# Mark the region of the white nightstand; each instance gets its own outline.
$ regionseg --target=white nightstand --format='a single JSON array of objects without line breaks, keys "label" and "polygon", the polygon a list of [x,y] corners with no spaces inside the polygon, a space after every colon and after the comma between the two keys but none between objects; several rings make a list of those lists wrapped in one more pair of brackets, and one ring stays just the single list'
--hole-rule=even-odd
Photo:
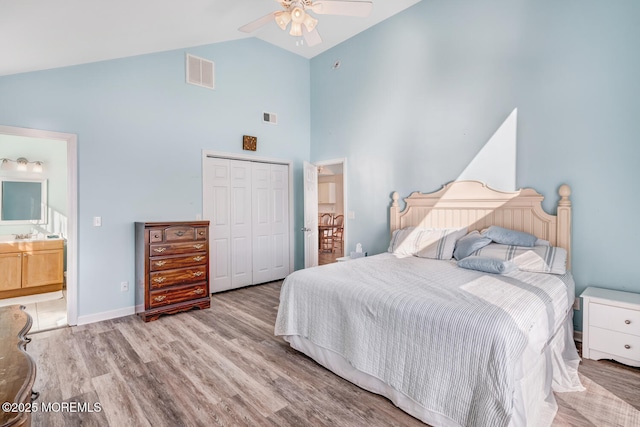
[{"label": "white nightstand", "polygon": [[582,356],[586,359],[612,359],[631,366],[640,367],[640,294],[589,287],[580,295],[583,299],[583,337]]}]

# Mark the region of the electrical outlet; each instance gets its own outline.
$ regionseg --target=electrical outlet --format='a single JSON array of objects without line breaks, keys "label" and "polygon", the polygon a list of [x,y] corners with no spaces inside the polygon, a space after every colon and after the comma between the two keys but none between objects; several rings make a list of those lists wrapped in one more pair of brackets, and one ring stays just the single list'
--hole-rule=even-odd
[{"label": "electrical outlet", "polygon": [[124,281],[120,283],[121,292],[127,292],[129,289],[129,283],[128,281]]},{"label": "electrical outlet", "polygon": [[575,310],[580,310],[580,298],[575,298],[573,306],[574,311]]}]

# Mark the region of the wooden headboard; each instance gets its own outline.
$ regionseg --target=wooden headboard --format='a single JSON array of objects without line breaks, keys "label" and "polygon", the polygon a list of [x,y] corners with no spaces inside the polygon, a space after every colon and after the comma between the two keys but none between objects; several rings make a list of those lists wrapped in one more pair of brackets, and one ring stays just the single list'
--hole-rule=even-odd
[{"label": "wooden headboard", "polygon": [[476,181],[452,181],[436,192],[426,194],[415,192],[405,199],[406,205],[404,210],[400,211],[398,192],[393,192],[390,210],[390,224],[391,234],[394,230],[412,226],[431,228],[444,228],[467,227],[468,231],[481,230],[493,225],[530,233],[541,239],[548,240],[552,246],[563,247],[567,252],[567,268],[570,268],[571,252],[571,202],[569,198],[572,189],[567,185],[562,185],[558,192],[561,197],[557,206],[557,215],[550,215],[543,210],[541,205],[544,197],[533,189],[527,188],[514,192],[505,192],[492,189],[482,182]]}]

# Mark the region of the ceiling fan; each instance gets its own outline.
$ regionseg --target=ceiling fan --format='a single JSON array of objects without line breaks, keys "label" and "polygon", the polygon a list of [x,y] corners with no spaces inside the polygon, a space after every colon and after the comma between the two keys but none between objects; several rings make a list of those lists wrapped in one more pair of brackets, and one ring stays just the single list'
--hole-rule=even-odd
[{"label": "ceiling fan", "polygon": [[365,17],[371,13],[373,5],[372,1],[365,0],[361,1],[347,0],[277,0],[281,5],[283,10],[279,11],[275,11],[265,16],[247,24],[239,28],[239,31],[250,33],[265,25],[273,19],[282,30],[286,30],[290,22],[291,24],[289,34],[298,37],[303,36],[308,46],[313,46],[323,42],[316,28],[318,20],[308,13],[320,14]]}]

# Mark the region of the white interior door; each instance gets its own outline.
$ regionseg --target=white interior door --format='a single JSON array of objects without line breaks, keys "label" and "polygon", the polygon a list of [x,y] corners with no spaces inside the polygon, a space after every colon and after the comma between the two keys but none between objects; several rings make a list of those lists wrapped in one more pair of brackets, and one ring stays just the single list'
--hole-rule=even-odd
[{"label": "white interior door", "polygon": [[284,278],[290,273],[291,263],[290,182],[289,165],[212,157],[206,156],[203,165],[203,218],[210,220],[210,284],[211,292],[218,292],[258,283],[263,283]]},{"label": "white interior door", "polygon": [[304,183],[304,226],[302,230],[304,233],[304,246],[305,268],[313,267],[318,265],[318,174],[316,166],[305,161],[303,165]]}]

